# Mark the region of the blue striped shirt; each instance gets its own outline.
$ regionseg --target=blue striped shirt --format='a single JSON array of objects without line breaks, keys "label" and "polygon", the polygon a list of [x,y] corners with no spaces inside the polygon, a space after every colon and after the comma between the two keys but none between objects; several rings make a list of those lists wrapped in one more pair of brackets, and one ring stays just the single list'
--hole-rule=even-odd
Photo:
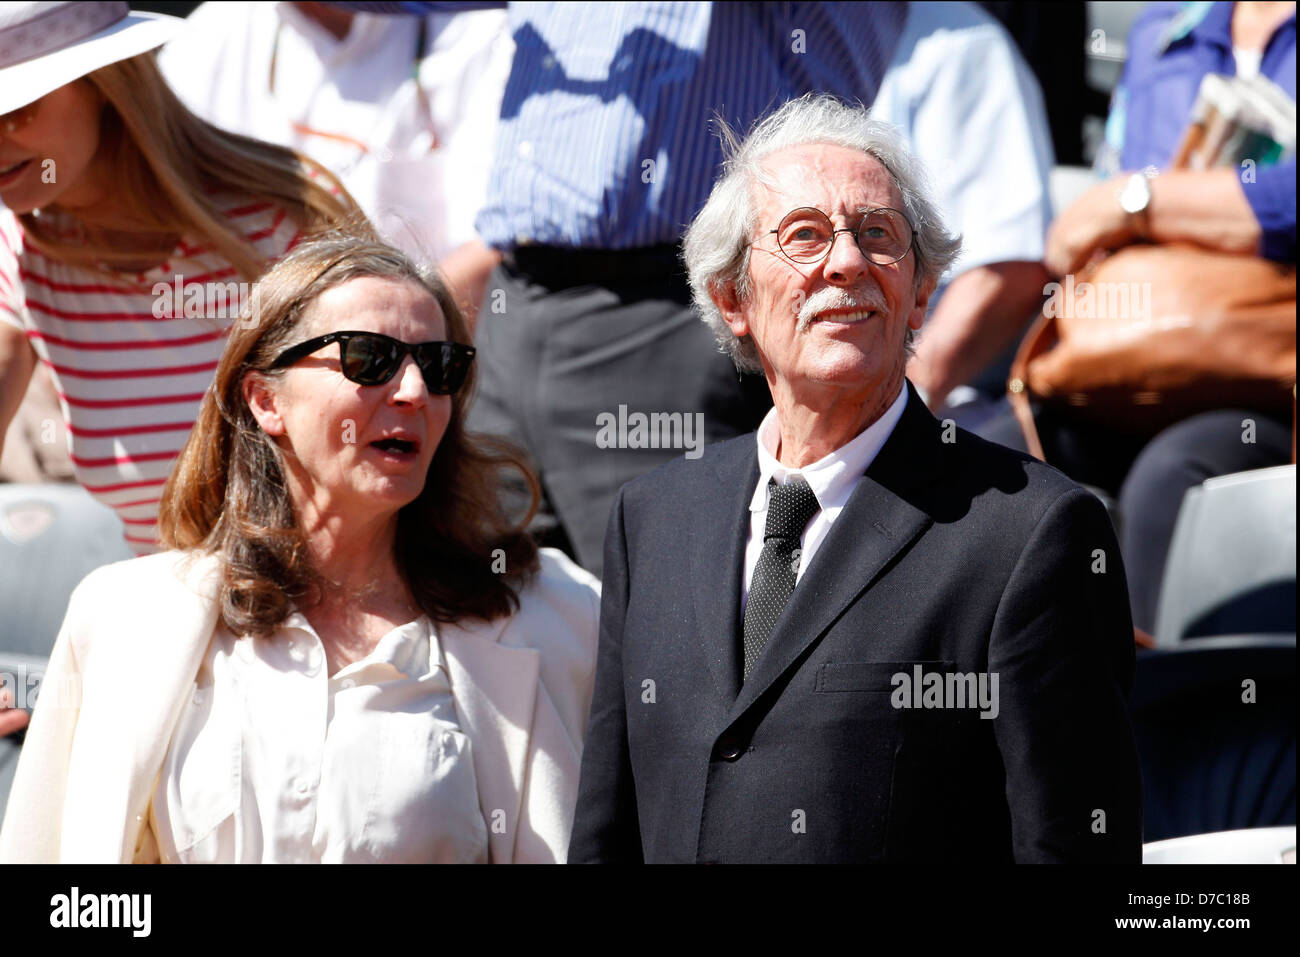
[{"label": "blue striped shirt", "polygon": [[[676,242],[708,197],[723,154],[710,119],[716,111],[741,132],[782,102],[810,91],[871,103],[906,18],[904,4],[812,3],[556,2],[508,4],[516,50],[501,109],[501,121],[486,202],[475,223],[480,236],[503,251],[522,244],[614,249]],[[389,7],[415,13],[458,6],[446,3],[401,3]]]}]

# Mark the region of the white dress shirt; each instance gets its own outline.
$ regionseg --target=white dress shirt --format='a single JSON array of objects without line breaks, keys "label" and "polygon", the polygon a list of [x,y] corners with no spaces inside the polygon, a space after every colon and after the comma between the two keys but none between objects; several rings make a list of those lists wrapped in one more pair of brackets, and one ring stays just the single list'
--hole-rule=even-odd
[{"label": "white dress shirt", "polygon": [[1234,46],[1233,52],[1236,68],[1236,76],[1247,78],[1259,75],[1264,50],[1256,49],[1248,49]]},{"label": "white dress shirt", "polygon": [[767,516],[770,479],[783,486],[799,475],[810,485],[820,507],[803,531],[800,544],[800,560],[796,573],[796,586],[859,482],[900,420],[906,405],[908,393],[905,382],[899,395],[880,417],[854,439],[815,462],[801,468],[788,468],[777,460],[780,442],[780,424],[776,407],[769,410],[757,432],[759,478],[750,504],[751,518],[742,585],[742,618],[749,594],[751,582],[762,548]]},{"label": "white dress shirt", "polygon": [[[416,55],[420,17],[355,13],[348,34],[339,40],[288,2],[206,2],[188,16],[184,30],[159,53],[159,65],[172,88],[189,108],[217,126],[300,150],[337,174],[383,236],[420,260],[439,259],[476,235],[472,223],[484,202],[501,101],[514,49],[504,9],[435,13],[423,18],[427,26],[426,48]],[[416,58],[423,103],[412,75]]]},{"label": "white dress shirt", "polygon": [[480,807],[469,740],[461,730],[436,628],[425,616],[384,634],[370,654],[329,676],[323,644],[306,618],[295,611],[271,639],[238,638],[219,624],[167,752],[151,804],[151,820],[162,862],[372,862],[487,863],[488,837]]}]

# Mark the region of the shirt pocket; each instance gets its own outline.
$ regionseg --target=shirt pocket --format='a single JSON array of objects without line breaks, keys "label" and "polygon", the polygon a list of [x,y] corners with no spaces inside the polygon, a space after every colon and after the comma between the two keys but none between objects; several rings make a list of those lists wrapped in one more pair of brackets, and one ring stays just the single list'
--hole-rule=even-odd
[{"label": "shirt pocket", "polygon": [[457,728],[426,713],[385,715],[379,741],[370,744],[379,759],[369,780],[364,824],[354,846],[345,853],[343,860],[353,862],[371,861],[387,863],[467,863],[487,860],[487,831],[480,806],[469,738]]},{"label": "shirt pocket", "polygon": [[235,702],[224,700],[209,686],[194,690],[181,718],[164,763],[154,801],[154,811],[161,857],[187,863],[234,862],[236,849],[236,814],[241,802],[243,753],[242,728]]}]

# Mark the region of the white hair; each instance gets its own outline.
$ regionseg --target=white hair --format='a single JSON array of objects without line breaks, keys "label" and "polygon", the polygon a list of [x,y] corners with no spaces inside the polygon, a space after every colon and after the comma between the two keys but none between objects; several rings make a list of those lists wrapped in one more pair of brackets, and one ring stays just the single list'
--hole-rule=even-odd
[{"label": "white hair", "polygon": [[[722,172],[707,201],[685,233],[683,254],[697,308],[722,349],[741,371],[763,372],[759,356],[751,337],[736,337],[712,299],[711,291],[731,286],[742,301],[750,295],[749,249],[757,218],[755,184],[775,185],[761,160],[774,152],[808,144],[825,144],[859,150],[875,158],[891,175],[903,196],[903,210],[914,230],[915,288],[936,284],[960,252],[960,238],[948,233],[933,201],[927,177],[892,125],[870,119],[867,107],[847,104],[828,94],[809,94],[787,102],[757,123],[743,140],[719,117],[717,121],[725,155]],[[908,327],[906,347],[910,353],[914,332]]]}]

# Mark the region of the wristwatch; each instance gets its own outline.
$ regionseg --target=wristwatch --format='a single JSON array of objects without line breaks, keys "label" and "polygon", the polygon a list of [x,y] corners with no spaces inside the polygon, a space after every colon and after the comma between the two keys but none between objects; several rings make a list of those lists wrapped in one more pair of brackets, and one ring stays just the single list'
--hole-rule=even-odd
[{"label": "wristwatch", "polygon": [[1147,210],[1151,201],[1152,193],[1148,177],[1142,171],[1131,175],[1118,195],[1120,207],[1130,216],[1136,235],[1145,238],[1148,234],[1148,223]]}]

